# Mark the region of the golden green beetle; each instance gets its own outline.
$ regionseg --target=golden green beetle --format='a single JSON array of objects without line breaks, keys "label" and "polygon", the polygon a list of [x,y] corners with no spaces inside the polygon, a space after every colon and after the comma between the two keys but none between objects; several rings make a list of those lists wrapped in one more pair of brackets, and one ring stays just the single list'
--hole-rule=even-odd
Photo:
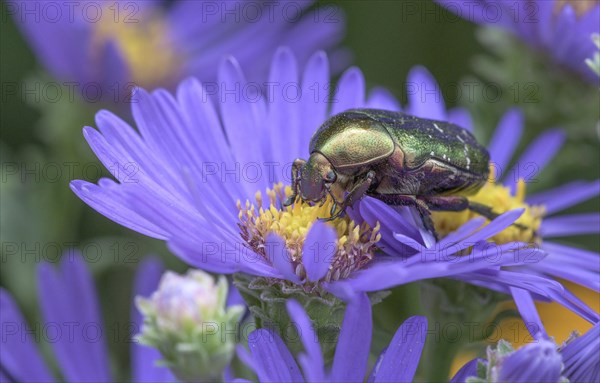
[{"label": "golden green beetle", "polygon": [[[485,147],[479,144],[469,131],[451,123],[419,118],[399,112],[371,109],[352,109],[331,117],[314,134],[310,143],[310,156],[308,160],[296,159],[292,166],[292,194],[284,203],[285,207],[292,204],[298,196],[304,201],[312,203],[324,202],[329,194],[334,201],[328,221],[340,216],[348,208],[365,195],[371,196],[391,205],[403,205],[417,208],[425,228],[436,235],[429,211],[458,211],[470,209],[490,219],[497,217],[489,207],[471,202],[465,197],[477,192],[487,180],[489,173],[489,154]],[[337,201],[331,190],[336,187],[348,193],[342,201]]]}]

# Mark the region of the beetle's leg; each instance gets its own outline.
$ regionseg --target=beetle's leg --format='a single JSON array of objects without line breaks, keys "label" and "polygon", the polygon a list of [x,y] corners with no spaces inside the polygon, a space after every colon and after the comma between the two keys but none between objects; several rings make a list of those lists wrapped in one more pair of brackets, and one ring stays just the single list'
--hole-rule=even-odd
[{"label": "beetle's leg", "polygon": [[[321,219],[325,221],[330,221],[341,216],[345,213],[346,208],[353,206],[354,203],[362,198],[373,182],[375,178],[375,172],[371,169],[364,177],[360,182],[356,184],[341,204],[339,211],[337,213],[333,214],[335,210],[332,207],[331,215],[328,219]],[[334,207],[337,203],[334,198]]]},{"label": "beetle's leg", "polygon": [[[475,202],[469,201],[468,209],[486,218],[491,221],[498,217],[501,214],[494,213],[491,207],[486,205],[477,203]],[[534,236],[537,236],[537,232],[526,226],[518,223],[511,224],[521,230],[532,230]]]},{"label": "beetle's leg", "polygon": [[323,198],[319,204],[319,207],[322,207],[325,203],[327,201],[326,197],[324,198]]},{"label": "beetle's leg", "polygon": [[283,202],[283,206],[286,207],[294,203],[296,199],[299,192],[299,187],[301,171],[306,163],[306,161],[299,158],[293,161],[291,172],[292,184],[291,183],[292,191],[292,195]]},{"label": "beetle's leg", "polygon": [[[469,201],[465,196],[419,196],[418,198],[422,200],[426,203],[430,210],[435,211],[462,211],[468,209],[490,220],[491,221],[497,218],[501,214],[494,213],[491,207],[486,205],[480,204],[476,202]],[[531,229],[519,223],[515,223],[512,225],[522,230],[527,230]]]},{"label": "beetle's leg", "polygon": [[331,198],[333,202],[332,205],[330,212],[330,216],[332,216],[334,215],[338,205],[338,203],[336,199],[331,190],[330,186],[327,187],[327,192]]},{"label": "beetle's leg", "polygon": [[463,211],[469,208],[470,204],[469,200],[463,196],[418,196],[417,198],[425,203],[431,211]]},{"label": "beetle's leg", "polygon": [[438,242],[439,238],[433,221],[431,217],[431,213],[430,210],[425,207],[421,207],[418,203],[417,208],[417,210],[419,213],[422,223],[424,227],[428,232],[432,234],[436,242]]}]

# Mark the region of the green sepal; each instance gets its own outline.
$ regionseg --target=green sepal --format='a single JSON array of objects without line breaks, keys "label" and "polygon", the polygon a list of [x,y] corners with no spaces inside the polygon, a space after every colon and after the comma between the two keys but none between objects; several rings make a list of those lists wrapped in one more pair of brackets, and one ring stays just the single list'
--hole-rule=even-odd
[{"label": "green sepal", "polygon": [[[244,274],[234,274],[234,285],[238,288],[250,311],[254,316],[258,328],[271,328],[280,336],[292,353],[296,355],[303,350],[302,343],[298,337],[297,331],[287,311],[286,304],[290,299],[296,300],[305,310],[310,318],[319,341],[324,358],[326,364],[332,361],[345,311],[345,303],[319,287],[307,291],[304,287],[287,281],[255,277]],[[369,297],[372,305],[379,303],[390,293],[386,291],[371,293]]]}]

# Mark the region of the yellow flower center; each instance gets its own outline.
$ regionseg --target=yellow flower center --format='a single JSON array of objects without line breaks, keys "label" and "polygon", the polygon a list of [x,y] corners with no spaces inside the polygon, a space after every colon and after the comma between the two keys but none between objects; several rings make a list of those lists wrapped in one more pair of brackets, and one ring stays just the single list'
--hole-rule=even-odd
[{"label": "yellow flower center", "polygon": [[[178,74],[180,58],[169,36],[168,26],[160,12],[147,12],[131,17],[124,15],[119,19],[115,19],[115,13],[107,11],[103,17],[96,23],[92,41],[92,54],[97,56],[98,52],[102,52],[105,45],[110,42],[114,43],[126,62],[133,82],[139,86],[150,88],[170,85]],[[101,62],[102,57],[95,57],[95,62]]]},{"label": "yellow flower center", "polygon": [[[468,197],[470,201],[476,202],[491,207],[493,212],[497,214],[501,214],[513,209],[524,208],[524,212],[516,222],[517,225],[511,225],[503,231],[491,238],[495,243],[502,244],[515,241],[527,242],[534,241],[539,242],[540,238],[536,235],[541,223],[545,210],[543,206],[531,206],[525,203],[526,187],[524,180],[520,179],[517,184],[517,191],[515,195],[512,195],[508,187],[497,184],[491,180],[487,182],[477,194]],[[469,210],[458,212],[432,212],[432,216],[436,230],[441,238],[459,228],[462,224],[480,215]]]},{"label": "yellow flower center", "polygon": [[[260,191],[255,194],[256,206],[247,200],[244,205],[238,200],[239,217],[242,237],[253,250],[265,256],[264,244],[266,236],[271,232],[275,233],[283,238],[298,276],[303,279],[306,275],[302,261],[302,248],[308,232],[313,223],[319,218],[329,217],[333,201],[329,197],[323,205],[311,205],[299,200],[291,206],[280,208],[283,201],[292,194],[291,188],[280,183],[275,185],[273,189],[266,189],[270,204],[267,210],[262,208],[262,195]],[[371,260],[376,249],[376,243],[380,240],[379,223],[372,229],[365,223],[358,225],[347,217],[333,219],[329,224],[337,231],[337,250],[324,281],[336,280],[347,277],[354,271],[361,268]]]}]

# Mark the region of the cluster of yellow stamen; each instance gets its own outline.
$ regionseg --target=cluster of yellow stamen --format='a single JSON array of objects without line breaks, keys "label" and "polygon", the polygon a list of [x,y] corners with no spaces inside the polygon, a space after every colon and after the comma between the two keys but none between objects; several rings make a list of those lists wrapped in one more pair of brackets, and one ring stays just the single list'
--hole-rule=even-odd
[{"label": "cluster of yellow stamen", "polygon": [[[500,244],[516,241],[525,242],[538,241],[541,239],[537,236],[537,232],[541,224],[545,211],[544,206],[530,206],[525,202],[526,190],[526,185],[524,180],[520,179],[517,184],[515,195],[512,195],[508,187],[496,183],[492,176],[488,182],[481,188],[477,194],[468,197],[469,200],[491,207],[493,212],[497,214],[501,214],[513,209],[524,208],[524,212],[516,222],[492,238],[493,241]],[[454,231],[466,222],[480,215],[469,210],[458,212],[432,212],[432,217],[437,232],[442,237]]]},{"label": "cluster of yellow stamen", "polygon": [[[273,189],[266,189],[270,204],[267,209],[263,209],[263,197],[260,191],[255,194],[256,205],[247,200],[245,204],[238,202],[241,235],[250,248],[266,257],[264,246],[266,236],[272,232],[284,239],[289,254],[297,275],[303,279],[306,274],[302,261],[302,248],[308,232],[313,223],[319,218],[329,218],[333,201],[328,197],[324,204],[310,205],[298,199],[293,205],[281,208],[282,202],[292,194],[290,186],[284,187],[280,183],[275,185]],[[328,272],[322,281],[328,281],[346,278],[354,271],[361,268],[369,262],[373,257],[376,246],[381,237],[379,233],[379,223],[372,229],[365,223],[358,225],[347,217],[333,219],[329,224],[337,231],[337,250],[334,256]]]},{"label": "cluster of yellow stamen", "polygon": [[[174,80],[179,70],[181,59],[173,43],[169,38],[168,27],[162,14],[155,12],[146,11],[146,13],[133,16],[134,20],[128,20],[124,13],[120,19],[115,20],[114,12],[105,12],[100,20],[96,23],[91,46],[92,54],[103,51],[104,45],[110,42],[114,43],[126,62],[133,81],[136,85],[149,88],[154,88],[160,86],[166,86]],[[101,57],[93,58],[97,61],[102,59]]]}]

